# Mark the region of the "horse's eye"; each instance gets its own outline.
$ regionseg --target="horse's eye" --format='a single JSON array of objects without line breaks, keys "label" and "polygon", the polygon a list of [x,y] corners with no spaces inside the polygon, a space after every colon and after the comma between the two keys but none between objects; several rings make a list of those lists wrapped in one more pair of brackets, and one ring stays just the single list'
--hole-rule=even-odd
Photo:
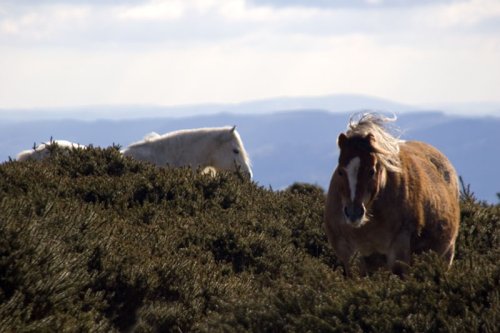
[{"label": "horse's eye", "polygon": [[375,175],[375,168],[371,168],[369,171],[369,176],[372,177]]},{"label": "horse's eye", "polygon": [[338,171],[338,175],[342,177],[343,177],[344,173],[343,171],[339,169]]},{"label": "horse's eye", "polygon": [[237,149],[233,149],[234,154],[238,154],[241,152]]}]

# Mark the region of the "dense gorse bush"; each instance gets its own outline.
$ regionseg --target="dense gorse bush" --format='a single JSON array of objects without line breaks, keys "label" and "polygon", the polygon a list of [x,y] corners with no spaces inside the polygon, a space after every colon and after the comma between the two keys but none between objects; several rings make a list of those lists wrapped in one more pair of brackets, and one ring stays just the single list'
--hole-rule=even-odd
[{"label": "dense gorse bush", "polygon": [[345,279],[322,229],[324,193],[319,187],[298,183],[283,191],[274,191],[260,186],[237,174],[202,175],[187,169],[163,169],[123,158],[116,147],[106,149],[75,150],[67,154],[55,148],[51,157],[43,162],[8,162],[0,165],[0,326],[3,331],[160,331],[345,332],[374,331],[471,331],[496,332],[499,326],[500,304],[499,286],[500,272],[500,207],[477,202],[470,196],[462,200],[462,220],[454,265],[449,272],[431,252],[415,258],[415,264],[404,281],[384,271],[367,278]]}]

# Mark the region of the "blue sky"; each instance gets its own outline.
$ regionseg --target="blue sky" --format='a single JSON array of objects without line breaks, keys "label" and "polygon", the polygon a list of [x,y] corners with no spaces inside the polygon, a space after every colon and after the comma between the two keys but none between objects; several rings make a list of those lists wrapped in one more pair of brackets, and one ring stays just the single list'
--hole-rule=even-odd
[{"label": "blue sky", "polygon": [[373,0],[317,0],[180,0],[124,1],[0,0],[0,108],[63,107],[90,105],[172,105],[206,103],[227,103],[281,96],[311,96],[331,94],[364,94],[416,105],[481,102],[500,102],[500,0],[443,1]]}]

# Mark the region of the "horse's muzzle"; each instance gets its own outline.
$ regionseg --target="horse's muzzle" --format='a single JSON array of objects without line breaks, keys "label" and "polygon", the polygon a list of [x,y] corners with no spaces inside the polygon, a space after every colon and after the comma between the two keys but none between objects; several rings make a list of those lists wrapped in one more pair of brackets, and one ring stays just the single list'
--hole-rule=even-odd
[{"label": "horse's muzzle", "polygon": [[244,176],[245,177],[246,177],[250,180],[254,179],[253,178],[253,175],[251,170],[247,171],[240,171],[240,174]]},{"label": "horse's muzzle", "polygon": [[346,218],[346,220],[352,224],[354,226],[360,226],[361,222],[362,221],[366,211],[364,205],[354,204],[349,204],[344,207],[344,214]]}]

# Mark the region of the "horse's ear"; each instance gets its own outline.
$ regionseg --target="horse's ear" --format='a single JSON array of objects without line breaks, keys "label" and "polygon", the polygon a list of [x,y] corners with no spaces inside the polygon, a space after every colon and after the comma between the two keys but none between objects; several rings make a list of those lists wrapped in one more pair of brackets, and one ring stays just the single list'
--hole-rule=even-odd
[{"label": "horse's ear", "polygon": [[388,154],[387,150],[386,150],[379,145],[374,135],[370,133],[366,135],[365,138],[368,142],[371,152],[378,154],[382,154],[386,155]]},{"label": "horse's ear", "polygon": [[236,125],[234,125],[231,130],[231,133],[234,133],[236,129]]},{"label": "horse's ear", "polygon": [[337,144],[340,149],[342,149],[345,144],[346,140],[347,140],[347,136],[343,133],[341,133],[338,138],[337,140]]}]

